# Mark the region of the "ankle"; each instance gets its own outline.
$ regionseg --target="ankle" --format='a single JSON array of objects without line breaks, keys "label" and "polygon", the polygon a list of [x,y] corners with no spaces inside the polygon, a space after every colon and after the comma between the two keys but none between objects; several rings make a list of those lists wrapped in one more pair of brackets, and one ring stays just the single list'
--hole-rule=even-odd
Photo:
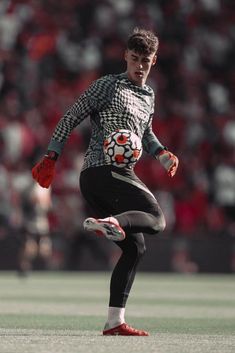
[{"label": "ankle", "polygon": [[107,321],[104,326],[104,330],[107,330],[112,329],[121,325],[126,322],[124,321],[119,320],[117,321]]},{"label": "ankle", "polygon": [[124,317],[125,313],[125,308],[113,307],[109,307],[108,312],[108,317],[107,321],[105,325],[105,329],[110,329],[118,326],[124,323],[125,321]]}]

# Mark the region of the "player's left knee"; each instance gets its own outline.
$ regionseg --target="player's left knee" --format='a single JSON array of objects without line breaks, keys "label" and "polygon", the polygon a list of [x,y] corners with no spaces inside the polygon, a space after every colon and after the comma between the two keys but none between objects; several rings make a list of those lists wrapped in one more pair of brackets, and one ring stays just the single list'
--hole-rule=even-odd
[{"label": "player's left knee", "polygon": [[158,218],[154,226],[152,228],[154,234],[155,232],[155,234],[160,232],[164,231],[164,230],[166,226],[166,222],[164,217],[159,217],[161,218]]},{"label": "player's left knee", "polygon": [[161,221],[159,223],[159,232],[161,232],[165,230],[166,226],[166,221],[164,217],[161,217]]}]

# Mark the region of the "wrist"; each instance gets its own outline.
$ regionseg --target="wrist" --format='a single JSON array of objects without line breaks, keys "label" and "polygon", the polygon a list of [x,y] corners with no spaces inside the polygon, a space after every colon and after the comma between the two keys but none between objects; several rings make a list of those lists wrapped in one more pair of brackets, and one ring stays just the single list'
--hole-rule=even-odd
[{"label": "wrist", "polygon": [[158,149],[155,154],[155,158],[158,159],[159,159],[159,157],[167,152],[168,152],[168,148],[167,147],[163,147],[165,148]]},{"label": "wrist", "polygon": [[56,161],[58,157],[58,154],[54,151],[52,151],[48,150],[46,155],[44,156],[47,158],[51,160]]}]

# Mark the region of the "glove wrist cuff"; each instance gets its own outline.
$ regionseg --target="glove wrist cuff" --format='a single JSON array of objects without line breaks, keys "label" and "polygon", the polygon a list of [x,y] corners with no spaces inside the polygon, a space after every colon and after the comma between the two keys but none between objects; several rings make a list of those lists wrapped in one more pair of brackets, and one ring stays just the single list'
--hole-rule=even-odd
[{"label": "glove wrist cuff", "polygon": [[159,157],[169,151],[168,150],[167,148],[163,148],[165,149],[161,149],[155,156],[156,159],[159,159]]},{"label": "glove wrist cuff", "polygon": [[46,153],[45,157],[51,160],[56,161],[58,157],[58,154],[54,151],[47,151],[47,155]]}]

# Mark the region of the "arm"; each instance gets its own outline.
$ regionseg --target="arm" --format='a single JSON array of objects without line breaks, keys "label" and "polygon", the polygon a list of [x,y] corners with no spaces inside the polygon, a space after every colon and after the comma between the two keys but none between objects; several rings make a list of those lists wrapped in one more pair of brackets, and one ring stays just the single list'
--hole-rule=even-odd
[{"label": "arm", "polygon": [[108,101],[107,98],[106,87],[105,80],[100,79],[94,82],[79,98],[74,104],[65,114],[58,123],[55,129],[49,144],[47,154],[32,168],[32,176],[42,187],[49,188],[53,180],[55,172],[55,164],[58,157],[62,152],[64,146],[73,129],[77,126],[95,110],[101,110]]},{"label": "arm", "polygon": [[172,153],[168,151],[167,147],[163,146],[155,135],[152,130],[152,121],[153,115],[152,117],[151,115],[149,124],[146,130],[145,131],[142,142],[143,142],[143,146],[144,150],[155,158],[159,160],[162,166],[166,169],[169,176],[173,177],[175,174],[177,170],[179,162],[178,158]]},{"label": "arm", "polygon": [[56,126],[50,142],[48,146],[48,150],[46,155],[32,168],[32,175],[35,180],[39,183],[39,185],[45,188],[49,188],[53,180],[55,172],[55,165],[56,161],[61,153],[63,149],[64,145],[72,131],[78,124],[86,118],[92,110],[88,100],[82,95],[77,101],[65,114],[60,120]]},{"label": "arm", "polygon": [[91,114],[94,108],[92,105],[92,103],[86,95],[85,93],[80,96],[78,100],[72,105],[60,120],[56,126],[51,139],[48,146],[48,151],[54,151],[59,156],[62,152],[63,149],[66,142],[73,130],[75,128],[87,117]]},{"label": "arm", "polygon": [[[146,152],[154,157],[159,153],[165,149],[167,148],[163,146],[154,133],[153,133],[151,125],[150,124],[145,131],[144,134],[142,141],[143,145],[143,148]],[[152,124],[152,115],[150,119],[151,124]]]},{"label": "arm", "polygon": [[60,155],[66,142],[72,131],[76,127],[87,117],[94,111],[100,111],[106,107],[109,103],[111,98],[111,88],[113,83],[112,80],[106,77],[103,77],[93,82],[90,86],[79,98],[75,103],[65,114],[62,118],[57,125],[55,129],[48,147],[48,151],[55,151],[59,155]]}]

